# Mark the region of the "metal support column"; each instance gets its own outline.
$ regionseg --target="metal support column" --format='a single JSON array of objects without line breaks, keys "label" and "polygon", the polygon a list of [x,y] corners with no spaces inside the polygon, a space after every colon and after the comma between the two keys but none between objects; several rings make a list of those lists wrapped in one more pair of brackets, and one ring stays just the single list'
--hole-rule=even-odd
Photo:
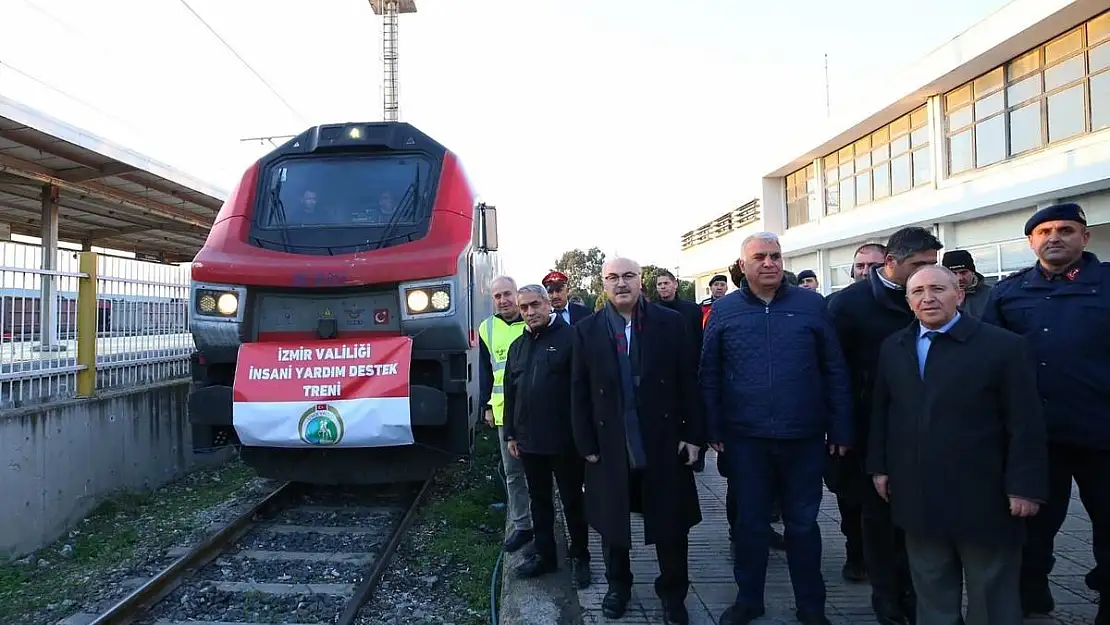
[{"label": "metal support column", "polygon": [[383,17],[383,37],[382,35],[384,73],[383,82],[383,119],[388,122],[399,120],[399,52],[398,47],[399,19],[398,8],[396,0],[386,0],[384,4]]},{"label": "metal support column", "polygon": [[66,346],[58,344],[58,315],[57,277],[52,273],[58,270],[57,264],[58,252],[59,188],[51,184],[43,184],[41,191],[41,237],[42,258],[40,279],[40,313],[39,317],[40,339],[38,350],[46,352],[64,351]]}]

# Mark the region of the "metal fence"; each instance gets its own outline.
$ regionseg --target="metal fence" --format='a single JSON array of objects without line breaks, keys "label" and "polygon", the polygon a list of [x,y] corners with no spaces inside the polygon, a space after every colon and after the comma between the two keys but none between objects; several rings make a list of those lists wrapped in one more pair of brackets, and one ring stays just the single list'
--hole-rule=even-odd
[{"label": "metal fence", "polygon": [[85,252],[58,250],[54,269],[42,269],[42,247],[11,242],[0,242],[0,410],[73,397],[78,394],[78,379],[83,377],[87,388],[101,389],[150,383],[186,375],[193,344],[188,326],[189,274],[188,266],[172,266]]}]

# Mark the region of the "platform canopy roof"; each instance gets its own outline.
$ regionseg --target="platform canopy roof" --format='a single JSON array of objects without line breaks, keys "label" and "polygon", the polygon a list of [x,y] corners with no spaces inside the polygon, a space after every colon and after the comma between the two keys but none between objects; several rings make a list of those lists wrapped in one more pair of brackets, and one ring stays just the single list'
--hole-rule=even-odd
[{"label": "platform canopy roof", "polygon": [[58,240],[132,252],[165,262],[190,262],[202,245],[227,193],[166,165],[0,96],[0,223],[10,224],[12,233],[40,237],[45,195],[56,189],[59,218]]}]

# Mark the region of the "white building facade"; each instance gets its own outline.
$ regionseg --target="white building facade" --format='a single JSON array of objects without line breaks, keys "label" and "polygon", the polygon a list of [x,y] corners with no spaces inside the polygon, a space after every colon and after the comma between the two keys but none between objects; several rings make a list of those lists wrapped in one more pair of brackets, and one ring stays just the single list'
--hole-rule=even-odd
[{"label": "white building facade", "polygon": [[916,225],[932,228],[948,250],[965,249],[973,253],[978,271],[992,281],[1035,262],[1023,233],[1024,222],[1040,206],[1063,200],[1078,202],[1086,212],[1092,235],[1089,250],[1110,262],[1110,15],[1105,0],[1016,0],[898,75],[882,107],[841,121],[810,146],[763,176],[759,219],[715,238],[684,239],[682,274],[696,280],[699,297],[712,273],[721,272],[738,257],[743,236],[761,229],[779,233],[788,270],[814,269],[826,294],[847,286],[854,250],[865,242],[881,242],[901,227]]}]

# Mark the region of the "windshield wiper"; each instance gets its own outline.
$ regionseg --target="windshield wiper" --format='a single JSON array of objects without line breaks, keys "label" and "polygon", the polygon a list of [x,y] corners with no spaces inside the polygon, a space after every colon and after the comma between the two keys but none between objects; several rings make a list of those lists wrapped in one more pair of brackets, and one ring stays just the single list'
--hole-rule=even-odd
[{"label": "windshield wiper", "polygon": [[280,191],[284,182],[279,176],[278,181],[270,188],[270,201],[272,214],[271,221],[277,223],[281,236],[284,251],[288,252],[290,246],[288,238],[287,225],[287,217],[284,205],[280,195]]},{"label": "windshield wiper", "polygon": [[381,249],[393,238],[392,235],[400,222],[400,218],[412,208],[416,205],[415,200],[418,192],[420,180],[420,175],[419,168],[417,168],[415,178],[413,182],[406,191],[401,200],[398,207],[387,224],[378,245],[377,249]]}]

